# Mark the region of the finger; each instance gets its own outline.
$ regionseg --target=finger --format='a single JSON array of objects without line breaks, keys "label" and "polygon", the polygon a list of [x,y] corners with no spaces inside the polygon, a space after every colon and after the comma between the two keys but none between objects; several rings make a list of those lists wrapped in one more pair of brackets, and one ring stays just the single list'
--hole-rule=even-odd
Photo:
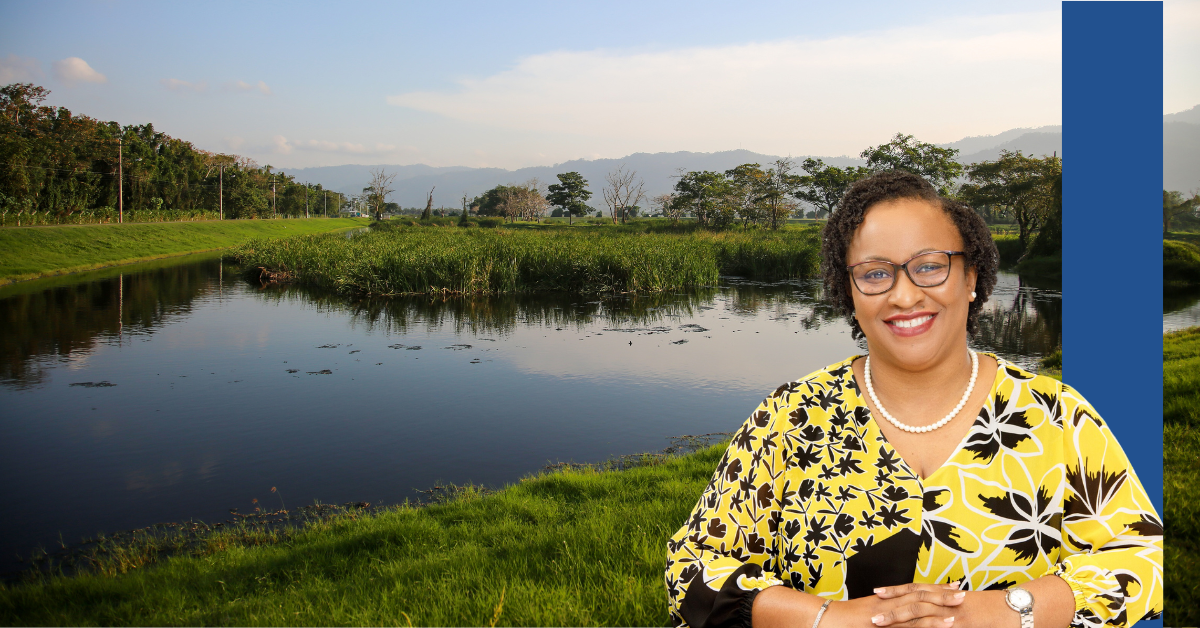
[{"label": "finger", "polygon": [[926,628],[949,628],[954,624],[955,616],[942,617],[936,616],[927,616],[914,618],[904,621],[889,622],[883,613],[872,618],[872,623],[880,627],[896,625],[905,627]]},{"label": "finger", "polygon": [[[914,621],[926,618],[940,619],[949,614],[949,610],[943,605],[925,601],[916,601],[916,594],[901,599],[902,603],[886,611],[872,617],[872,623],[877,626],[890,626],[896,624],[901,624],[907,626],[916,625]],[[956,603],[961,603],[962,598],[957,598]]]},{"label": "finger", "polygon": [[959,581],[946,584],[924,583],[910,583],[903,585],[875,588],[873,591],[877,596],[883,599],[890,599],[917,592],[923,590],[935,592],[940,592],[948,590],[954,591],[959,589]]}]

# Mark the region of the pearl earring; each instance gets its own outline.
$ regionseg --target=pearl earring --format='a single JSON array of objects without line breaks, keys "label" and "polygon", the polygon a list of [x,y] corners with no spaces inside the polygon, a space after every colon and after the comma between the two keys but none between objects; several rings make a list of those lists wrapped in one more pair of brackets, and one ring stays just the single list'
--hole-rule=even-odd
[{"label": "pearl earring", "polygon": [[974,299],[976,298],[976,293],[977,292],[973,291],[971,293],[971,298]]}]

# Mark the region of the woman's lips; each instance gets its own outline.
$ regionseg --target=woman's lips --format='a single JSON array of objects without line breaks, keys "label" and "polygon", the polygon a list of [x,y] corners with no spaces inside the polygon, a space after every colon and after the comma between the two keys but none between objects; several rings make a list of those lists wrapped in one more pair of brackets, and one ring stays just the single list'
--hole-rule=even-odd
[{"label": "woman's lips", "polygon": [[930,329],[935,319],[936,315],[932,314],[924,314],[909,318],[897,318],[885,321],[888,327],[895,335],[903,337],[909,337],[919,335],[924,333]]}]

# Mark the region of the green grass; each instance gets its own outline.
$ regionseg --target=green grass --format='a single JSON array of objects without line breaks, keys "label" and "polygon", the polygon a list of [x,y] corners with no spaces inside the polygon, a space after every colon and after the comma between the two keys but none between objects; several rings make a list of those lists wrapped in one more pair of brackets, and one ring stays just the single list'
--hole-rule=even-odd
[{"label": "green grass", "polygon": [[715,284],[720,274],[733,274],[765,280],[805,277],[816,274],[819,252],[819,227],[800,227],[777,230],[734,230],[715,232],[689,227],[674,228],[650,223],[621,226],[571,228],[545,224],[487,229],[410,227],[392,223],[349,239],[335,235],[317,235],[270,241],[254,241],[233,249],[232,256],[254,273],[262,266],[282,279],[346,293],[381,295],[418,294],[486,294],[545,291],[594,292],[651,292]]},{"label": "green grass", "polygon": [[1200,284],[1200,246],[1193,242],[1181,240],[1163,240],[1163,279],[1165,284],[1179,286]]},{"label": "green grass", "polygon": [[203,251],[227,248],[256,238],[274,238],[366,226],[367,219],[333,219],[243,220],[141,224],[0,228],[0,285],[46,276],[88,270],[108,266]]},{"label": "green grass", "polygon": [[1164,520],[1167,541],[1165,550],[1166,580],[1165,603],[1170,625],[1200,625],[1200,611],[1194,604],[1200,597],[1200,326],[1167,334],[1163,336],[1164,462]]},{"label": "green grass", "polygon": [[567,470],[544,473],[489,495],[469,490],[444,503],[422,508],[400,507],[364,516],[347,516],[312,524],[267,542],[231,532],[212,533],[212,543],[189,556],[174,556],[154,565],[106,575],[55,576],[0,588],[0,625],[210,625],[667,625],[663,571],[668,537],[685,521],[729,441],[696,452],[623,471]]},{"label": "green grass", "polygon": [[1006,235],[993,233],[993,240],[999,252],[1001,265],[1008,266],[1016,263],[1020,257],[1024,250],[1017,235]]}]

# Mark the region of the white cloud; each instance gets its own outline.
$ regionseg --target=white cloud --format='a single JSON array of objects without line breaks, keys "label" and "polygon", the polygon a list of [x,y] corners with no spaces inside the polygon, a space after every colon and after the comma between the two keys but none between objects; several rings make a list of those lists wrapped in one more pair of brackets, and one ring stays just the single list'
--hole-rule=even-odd
[{"label": "white cloud", "polygon": [[226,88],[231,91],[244,92],[258,91],[262,94],[268,96],[273,94],[269,86],[261,80],[254,84],[238,80],[226,84]]},{"label": "white cloud", "polygon": [[490,127],[618,141],[637,150],[723,150],[740,147],[775,153],[857,154],[864,146],[885,141],[898,130],[937,143],[1017,127],[1059,123],[1061,119],[1061,11],[947,19],[924,25],[818,40],[792,40],[656,51],[560,51],[526,57],[510,69],[487,77],[460,80],[458,90],[413,92],[388,96],[388,103]]},{"label": "white cloud", "polygon": [[359,154],[375,154],[390,153],[396,151],[397,145],[377,143],[372,148],[360,143],[344,142],[337,142],[317,140],[309,140],[297,146],[309,150],[325,152]]},{"label": "white cloud", "polygon": [[85,61],[78,57],[70,57],[53,62],[53,71],[56,78],[69,85],[77,83],[107,83],[107,76],[95,70]]},{"label": "white cloud", "polygon": [[162,79],[160,82],[166,89],[178,92],[204,92],[207,88],[207,83],[202,81],[195,83],[172,78],[168,79]]},{"label": "white cloud", "polygon": [[40,64],[35,58],[21,57],[15,54],[10,54],[0,60],[0,85],[22,82],[35,82],[43,76]]},{"label": "white cloud", "polygon": [[237,136],[230,136],[223,138],[227,146],[232,150],[237,150],[246,144],[244,138]]},{"label": "white cloud", "polygon": [[1169,0],[1163,4],[1163,78],[1164,88],[1163,99],[1164,113],[1172,113],[1188,109],[1200,103],[1200,40],[1197,36],[1200,31],[1200,0]]},{"label": "white cloud", "polygon": [[293,147],[284,136],[277,135],[273,137],[273,152],[277,154],[291,154]]}]

